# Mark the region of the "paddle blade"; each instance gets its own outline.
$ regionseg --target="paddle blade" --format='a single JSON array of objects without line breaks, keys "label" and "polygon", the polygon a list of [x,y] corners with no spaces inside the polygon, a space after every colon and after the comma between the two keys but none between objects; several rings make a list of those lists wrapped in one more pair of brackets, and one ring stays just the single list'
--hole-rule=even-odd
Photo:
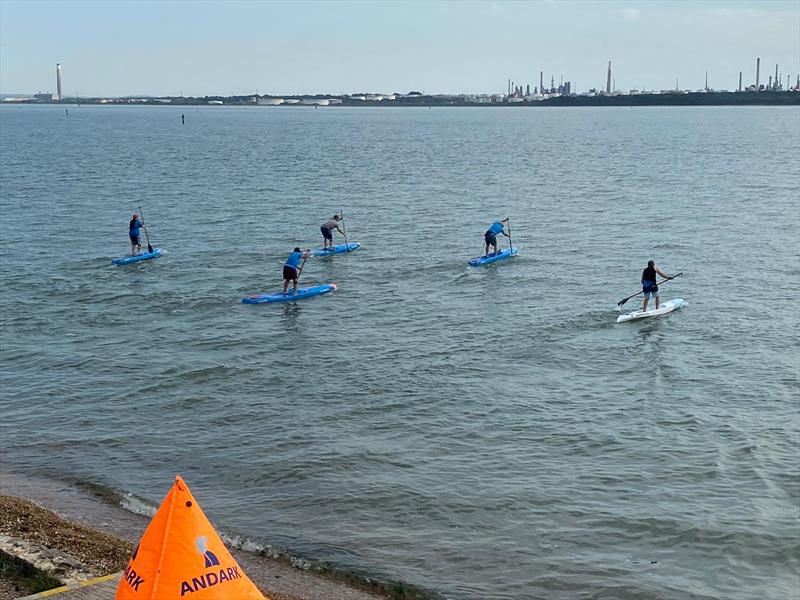
[{"label": "paddle blade", "polygon": [[625,298],[618,302],[617,305],[619,307],[623,306],[630,298]]},{"label": "paddle blade", "polygon": [[153,253],[153,249],[152,245],[148,243],[148,247],[147,245],[148,251],[149,253]]}]

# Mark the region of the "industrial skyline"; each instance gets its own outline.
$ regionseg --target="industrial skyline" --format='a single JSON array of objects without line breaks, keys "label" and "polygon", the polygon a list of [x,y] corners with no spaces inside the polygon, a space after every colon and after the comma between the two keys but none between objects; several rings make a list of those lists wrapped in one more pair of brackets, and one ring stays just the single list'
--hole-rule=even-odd
[{"label": "industrial skyline", "polygon": [[[571,81],[564,82],[561,75],[561,83],[558,87],[554,86],[552,74],[550,88],[546,88],[543,83],[544,72],[539,70],[539,86],[534,88],[531,95],[529,82],[519,85],[512,79],[508,77],[508,88],[507,95],[514,98],[547,94],[579,94],[583,93],[612,95],[618,93],[643,93],[648,90],[645,86],[628,88],[621,90],[617,88],[615,80],[612,76],[613,70],[612,66],[613,62],[609,60],[606,72],[605,89],[596,86],[581,90]],[[796,79],[793,86],[791,73],[784,76],[787,84],[783,85],[784,77],[779,70],[779,64],[775,64],[775,76],[770,76],[767,85],[761,83],[760,75],[761,57],[755,57],[755,72],[753,83],[743,86],[743,71],[739,71],[738,85],[715,87],[709,85],[709,71],[705,70],[705,80],[703,88],[680,88],[679,84],[680,78],[676,77],[675,89],[661,88],[657,90],[651,88],[650,91],[702,91],[706,92],[719,91],[793,91],[800,90],[800,73],[796,74]],[[523,87],[528,90],[526,94],[522,93]]]},{"label": "industrial skyline", "polygon": [[[568,95],[595,95],[638,94],[649,93],[644,86],[627,90],[617,90],[615,81],[612,77],[612,61],[608,61],[604,91],[594,87],[582,92],[568,79],[565,83],[562,73],[559,85],[555,87],[555,76],[551,75],[550,88],[544,87],[544,71],[539,70],[539,85],[531,89],[531,83],[518,84],[511,78],[507,78],[507,90],[505,98],[509,100],[527,99],[542,99],[554,96]],[[770,74],[768,83],[764,86],[760,81],[761,57],[756,57],[754,83],[743,87],[743,71],[739,71],[738,85],[732,91],[741,92],[778,91],[800,91],[800,73],[796,75],[795,86],[791,82],[791,74],[786,74],[786,86],[783,85],[783,78],[776,62],[774,79]],[[52,100],[59,101],[64,99],[62,92],[62,63],[56,63],[56,93],[38,91],[33,97],[39,100]],[[678,92],[683,91],[731,91],[727,87],[715,89],[709,86],[708,71],[706,69],[704,88],[695,90],[689,89],[681,90],[677,76],[674,90],[660,89],[659,93],[670,91]],[[76,91],[74,98],[79,97]],[[255,96],[260,96],[257,90]],[[650,90],[650,94],[657,90]]]},{"label": "industrial skyline", "polygon": [[[507,93],[507,77],[536,89],[558,87],[562,77],[575,90],[608,90],[607,61],[612,59],[612,89],[673,89],[676,76],[684,89],[704,89],[707,70],[709,87],[736,89],[740,69],[747,75],[751,58],[760,55],[771,68],[776,62],[787,73],[800,73],[800,2],[779,0],[695,1],[688,3],[628,0],[617,2],[346,2],[149,2],[95,3],[72,0],[33,3],[4,0],[0,4],[0,93],[28,93],[43,89],[56,94],[48,66],[59,61],[69,73],[61,85],[64,97],[78,90],[85,96],[172,95],[244,94],[259,89],[283,94],[346,93],[356,90],[423,90],[427,93]],[[754,84],[746,75],[742,84]]]}]

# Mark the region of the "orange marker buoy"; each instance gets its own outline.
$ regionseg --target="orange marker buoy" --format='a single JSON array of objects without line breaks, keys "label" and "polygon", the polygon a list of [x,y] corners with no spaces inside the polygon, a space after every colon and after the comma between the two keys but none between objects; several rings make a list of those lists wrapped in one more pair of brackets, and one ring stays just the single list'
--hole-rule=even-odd
[{"label": "orange marker buoy", "polygon": [[115,600],[220,600],[224,599],[251,600],[268,600],[242,571],[197,503],[182,478],[177,475],[173,486],[165,498],[145,531],[127,564],[117,589]]}]

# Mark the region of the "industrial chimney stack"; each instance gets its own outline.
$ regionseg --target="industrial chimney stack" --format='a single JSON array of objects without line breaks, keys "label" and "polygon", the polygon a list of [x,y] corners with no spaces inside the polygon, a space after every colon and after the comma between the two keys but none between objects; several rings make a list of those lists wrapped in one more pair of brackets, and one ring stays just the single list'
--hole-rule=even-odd
[{"label": "industrial chimney stack", "polygon": [[56,98],[58,101],[62,100],[62,90],[61,75],[62,71],[60,62],[56,66],[57,88]]},{"label": "industrial chimney stack", "polygon": [[760,77],[760,58],[761,57],[757,58],[756,73],[756,79],[755,83],[756,91],[759,91]]},{"label": "industrial chimney stack", "polygon": [[611,71],[611,61],[609,61],[608,65],[607,78],[607,82],[606,91],[607,95],[611,95],[611,82],[612,78]]},{"label": "industrial chimney stack", "polygon": [[742,73],[740,70],[739,76],[739,80],[738,91],[741,92],[742,90]]}]

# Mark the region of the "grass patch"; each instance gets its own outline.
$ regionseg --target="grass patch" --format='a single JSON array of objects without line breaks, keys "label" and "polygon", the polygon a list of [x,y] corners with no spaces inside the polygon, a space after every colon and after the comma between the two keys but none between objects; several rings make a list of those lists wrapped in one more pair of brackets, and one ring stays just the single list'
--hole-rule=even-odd
[{"label": "grass patch", "polygon": [[62,582],[55,578],[38,570],[27,563],[0,550],[0,578],[11,583],[24,590],[29,594],[33,594],[63,586]]}]

